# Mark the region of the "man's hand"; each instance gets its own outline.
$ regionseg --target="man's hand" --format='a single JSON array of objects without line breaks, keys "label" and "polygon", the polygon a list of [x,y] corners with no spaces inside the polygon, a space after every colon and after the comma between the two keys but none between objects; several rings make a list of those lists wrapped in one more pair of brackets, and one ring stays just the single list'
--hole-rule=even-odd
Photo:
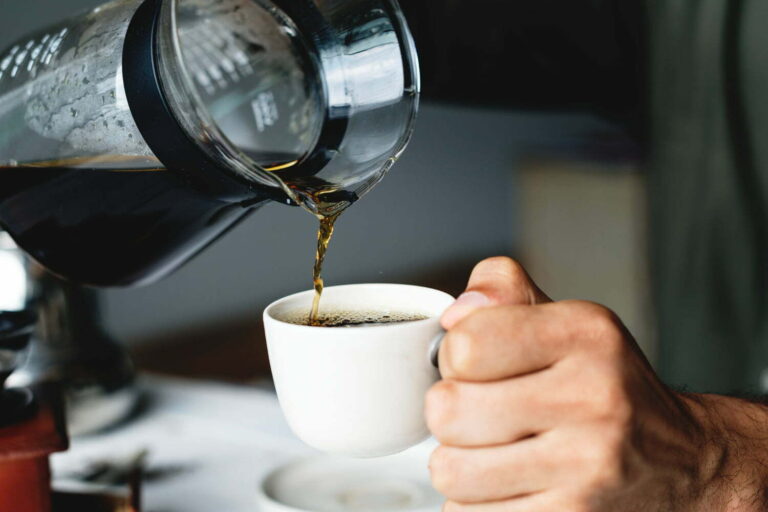
[{"label": "man's hand", "polygon": [[448,498],[445,512],[605,512],[768,511],[765,493],[768,469],[768,411],[761,405],[725,397],[677,394],[662,384],[619,319],[609,310],[596,304],[576,301],[552,302],[535,286],[520,265],[507,258],[492,258],[475,267],[467,291],[442,318],[448,332],[439,357],[443,379],[427,395],[426,415],[429,427],[441,444],[429,462],[434,486]]}]

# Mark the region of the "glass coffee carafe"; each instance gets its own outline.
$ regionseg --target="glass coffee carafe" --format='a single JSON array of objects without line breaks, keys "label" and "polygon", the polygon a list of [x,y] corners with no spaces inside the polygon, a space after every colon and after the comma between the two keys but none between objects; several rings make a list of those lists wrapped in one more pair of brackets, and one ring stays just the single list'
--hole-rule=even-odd
[{"label": "glass coffee carafe", "polygon": [[418,104],[419,80],[417,54],[396,0],[118,0],[28,37],[0,54],[0,224],[28,254],[55,274],[86,284],[106,286],[139,284],[156,280],[180,266],[230,228],[269,201],[300,205],[317,215],[334,215],[358,199],[380,180],[408,144]]}]

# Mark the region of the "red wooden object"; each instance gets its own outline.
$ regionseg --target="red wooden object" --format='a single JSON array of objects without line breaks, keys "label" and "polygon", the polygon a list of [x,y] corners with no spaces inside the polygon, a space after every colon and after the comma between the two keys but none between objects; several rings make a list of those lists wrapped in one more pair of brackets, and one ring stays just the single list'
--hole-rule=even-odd
[{"label": "red wooden object", "polygon": [[49,399],[41,392],[38,396],[38,409],[36,414],[28,420],[10,427],[0,428],[0,512],[50,512],[51,506],[50,472],[48,458],[51,453],[66,450],[68,445],[61,409],[55,401]]}]

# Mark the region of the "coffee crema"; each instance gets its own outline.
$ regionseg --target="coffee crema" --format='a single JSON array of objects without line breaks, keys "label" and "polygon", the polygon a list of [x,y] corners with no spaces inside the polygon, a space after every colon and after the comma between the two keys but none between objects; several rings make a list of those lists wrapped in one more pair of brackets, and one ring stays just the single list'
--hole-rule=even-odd
[{"label": "coffee crema", "polygon": [[361,311],[338,311],[340,312],[321,313],[309,324],[306,312],[297,312],[280,319],[284,322],[299,325],[318,327],[334,328],[347,327],[369,327],[425,320],[429,318],[429,316],[417,313],[403,312],[383,312]]}]

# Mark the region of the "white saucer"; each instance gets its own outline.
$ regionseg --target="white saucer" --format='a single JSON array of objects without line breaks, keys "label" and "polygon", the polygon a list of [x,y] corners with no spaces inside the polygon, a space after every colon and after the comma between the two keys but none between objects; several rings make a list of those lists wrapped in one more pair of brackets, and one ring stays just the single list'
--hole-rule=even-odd
[{"label": "white saucer", "polygon": [[422,446],[404,453],[379,459],[353,459],[325,456],[297,461],[278,468],[266,476],[259,489],[260,512],[440,512],[444,498],[431,487],[427,465],[429,454]]}]

